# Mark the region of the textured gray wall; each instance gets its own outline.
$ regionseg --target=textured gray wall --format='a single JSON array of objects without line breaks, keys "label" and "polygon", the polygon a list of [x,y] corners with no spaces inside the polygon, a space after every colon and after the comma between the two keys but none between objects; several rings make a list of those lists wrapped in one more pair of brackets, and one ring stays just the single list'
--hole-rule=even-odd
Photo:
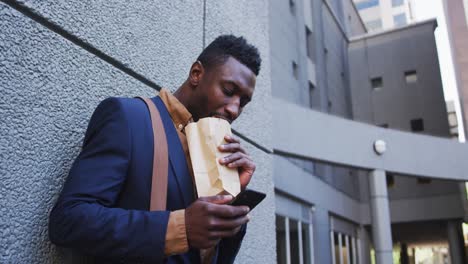
[{"label": "textured gray wall", "polygon": [[366,29],[360,16],[357,10],[354,6],[353,0],[345,0],[343,2],[345,18],[346,21],[345,26],[347,30],[347,35],[351,37],[354,36],[361,35],[366,33]]},{"label": "textured gray wall", "polygon": [[[308,107],[309,105],[309,91],[307,81],[307,59],[305,36],[304,5],[303,1],[295,1],[295,5],[291,10],[289,1],[279,0],[273,0],[270,4],[270,25],[271,59],[272,83],[272,92],[273,96]],[[298,70],[297,79],[294,75],[292,66],[293,60],[298,66]]]},{"label": "textured gray wall", "polygon": [[[351,84],[353,104],[353,112],[356,120],[362,121],[374,124],[388,124],[390,128],[411,131],[410,120],[416,118],[424,118],[424,133],[448,138],[449,132],[446,107],[443,92],[434,34],[435,20],[403,29],[353,41],[350,45],[350,58]],[[416,70],[418,81],[413,84],[405,84],[404,71]],[[383,77],[383,89],[374,92],[370,85],[370,78]]]},{"label": "textured gray wall", "polygon": [[[351,84],[353,103],[353,114],[357,120],[377,125],[388,124],[390,128],[411,131],[410,120],[416,118],[422,118],[424,122],[424,132],[420,133],[445,137],[449,136],[446,106],[444,98],[435,42],[434,31],[436,20],[417,24],[405,29],[397,30],[365,38],[358,38],[350,43],[350,58]],[[392,208],[392,218],[398,221],[405,219],[419,219],[427,214],[415,214],[419,208],[435,205],[433,196],[455,195],[460,194],[458,183],[451,181],[440,181],[434,180],[428,184],[419,184],[415,178],[395,176],[395,186],[389,189],[389,198],[395,201]],[[409,84],[405,83],[404,71],[417,70],[417,83]],[[372,90],[370,83],[370,78],[383,77],[383,87],[379,90]],[[463,214],[460,199],[453,204],[459,211],[458,217]],[[450,213],[446,213],[442,210],[438,210],[440,216],[454,217]],[[423,198],[428,199],[424,204]],[[420,199],[417,203],[413,199]],[[406,201],[406,206],[401,205]]]},{"label": "textured gray wall", "polygon": [[[80,257],[51,245],[47,236],[47,219],[73,160],[79,151],[88,120],[99,101],[110,96],[153,96],[156,91],[10,7],[1,2],[0,7],[0,84],[2,95],[0,103],[0,183],[0,226],[1,230],[0,253],[0,263],[64,263],[81,262]],[[269,55],[267,13],[267,1],[255,1],[255,3],[231,4],[208,1],[204,16],[204,0],[192,1],[113,1],[70,1],[66,2],[44,1],[24,1],[25,5],[45,19],[51,21],[157,84],[175,90],[184,80],[192,62],[203,48],[204,35],[207,43],[220,33],[242,34],[252,43],[260,47],[264,62],[253,100],[235,126],[236,130],[263,147],[270,148],[271,144],[270,74],[267,53]],[[252,182],[252,188],[268,192],[268,199],[252,213],[252,220],[238,260],[241,263],[251,263],[266,259],[269,264],[275,260],[274,198],[270,156],[252,145],[244,143],[259,167]],[[261,244],[255,238],[264,237]]]}]

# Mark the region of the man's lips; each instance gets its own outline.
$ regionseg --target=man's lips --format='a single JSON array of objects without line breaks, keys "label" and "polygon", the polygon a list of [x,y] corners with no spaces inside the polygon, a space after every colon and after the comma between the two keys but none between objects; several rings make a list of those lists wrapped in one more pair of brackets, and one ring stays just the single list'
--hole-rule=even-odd
[{"label": "man's lips", "polygon": [[212,115],[212,117],[223,119],[227,121],[229,123],[233,122],[232,121],[226,117],[221,115]]}]

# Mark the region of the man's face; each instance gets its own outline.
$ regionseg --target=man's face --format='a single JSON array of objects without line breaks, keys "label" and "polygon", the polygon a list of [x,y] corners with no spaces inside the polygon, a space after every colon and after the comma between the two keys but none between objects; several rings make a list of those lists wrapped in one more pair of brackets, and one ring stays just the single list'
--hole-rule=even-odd
[{"label": "man's face", "polygon": [[256,81],[256,76],[249,68],[241,63],[233,57],[229,57],[224,64],[216,65],[210,68],[204,70],[199,83],[194,94],[196,103],[192,112],[195,120],[206,117],[216,117],[226,119],[230,124],[240,115],[243,109],[252,99]]}]

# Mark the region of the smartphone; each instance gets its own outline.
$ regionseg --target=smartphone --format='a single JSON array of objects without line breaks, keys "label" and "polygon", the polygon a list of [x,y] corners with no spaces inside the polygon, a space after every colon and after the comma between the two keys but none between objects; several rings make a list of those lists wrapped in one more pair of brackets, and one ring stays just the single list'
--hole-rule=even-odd
[{"label": "smartphone", "polygon": [[266,194],[264,193],[259,192],[247,189],[237,195],[234,199],[230,204],[230,205],[237,206],[248,206],[251,210],[257,206],[266,196]]}]

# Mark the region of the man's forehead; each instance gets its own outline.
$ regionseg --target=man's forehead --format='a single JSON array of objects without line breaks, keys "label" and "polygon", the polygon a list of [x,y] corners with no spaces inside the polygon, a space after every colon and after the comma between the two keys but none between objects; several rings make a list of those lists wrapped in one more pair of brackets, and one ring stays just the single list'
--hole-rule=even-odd
[{"label": "man's forehead", "polygon": [[232,82],[241,88],[250,90],[254,89],[256,81],[256,77],[254,73],[246,66],[234,58],[230,56],[226,61],[226,62],[218,66],[218,73],[220,78],[224,81],[228,82]]}]

